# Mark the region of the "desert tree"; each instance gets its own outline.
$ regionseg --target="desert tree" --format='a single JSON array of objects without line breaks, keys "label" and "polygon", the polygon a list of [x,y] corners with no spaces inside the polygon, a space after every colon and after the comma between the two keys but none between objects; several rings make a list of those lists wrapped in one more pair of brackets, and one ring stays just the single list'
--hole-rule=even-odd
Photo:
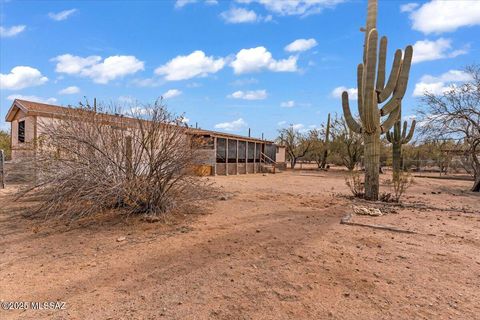
[{"label": "desert tree", "polygon": [[6,159],[10,159],[11,155],[11,138],[9,133],[3,130],[0,130],[0,150],[4,150]]},{"label": "desert tree", "polygon": [[344,118],[335,116],[332,122],[331,134],[332,136],[332,148],[331,153],[340,158],[342,164],[346,166],[349,171],[354,170],[361,160],[363,155],[363,139],[361,134],[356,133],[349,128]]},{"label": "desert tree", "polygon": [[299,158],[305,157],[312,148],[312,140],[309,133],[304,134],[297,129],[292,125],[287,128],[280,129],[278,139],[277,137],[277,142],[285,146],[287,157],[291,167],[293,170]]},{"label": "desert tree", "polygon": [[87,104],[76,108],[66,108],[64,113],[57,118],[49,119],[39,124],[40,137],[37,142],[35,162],[37,177],[34,184],[20,193],[20,197],[33,197],[40,200],[34,211],[49,216],[62,217],[66,215],[73,217],[80,217],[114,208],[120,213],[131,214],[157,215],[175,210],[202,197],[204,180],[191,174],[193,165],[198,161],[198,151],[201,143],[196,137],[192,136],[182,122],[182,118],[169,113],[160,100],[150,105],[136,105],[124,113],[115,106],[92,110]]},{"label": "desert tree", "polygon": [[421,129],[421,133],[426,137],[430,139],[460,139],[464,141],[465,145],[465,156],[470,159],[473,176],[475,181],[472,191],[480,191],[480,65],[470,65],[465,68],[464,72],[467,80],[461,84],[457,85],[453,85],[448,89],[439,94],[438,93],[426,92],[421,99],[423,105],[419,110],[422,122]]},{"label": "desert tree", "polygon": [[308,138],[311,142],[311,146],[310,150],[307,155],[307,158],[314,161],[317,164],[318,168],[325,169],[327,165],[327,160],[330,150],[331,144],[330,140],[331,122],[331,118],[329,113],[328,115],[326,124],[322,124],[321,128],[317,128],[313,129],[309,132]]}]

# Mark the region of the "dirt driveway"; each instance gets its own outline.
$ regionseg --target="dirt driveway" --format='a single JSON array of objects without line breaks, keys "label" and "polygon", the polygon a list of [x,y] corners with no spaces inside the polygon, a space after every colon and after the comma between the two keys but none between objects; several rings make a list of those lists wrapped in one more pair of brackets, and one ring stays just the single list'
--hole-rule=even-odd
[{"label": "dirt driveway", "polygon": [[34,302],[55,301],[65,302],[65,310],[0,310],[0,319],[381,319],[472,319],[480,317],[480,196],[467,192],[470,182],[419,178],[408,192],[405,207],[388,207],[391,213],[381,217],[354,217],[357,222],[389,225],[418,233],[407,234],[339,224],[341,217],[351,210],[353,202],[345,197],[348,193],[341,173],[298,172],[264,176],[258,175],[213,178],[226,197],[214,201],[204,212],[177,217],[165,224],[141,222],[137,219],[121,220],[115,223],[103,221],[85,226],[65,226],[30,220],[22,217],[19,205],[10,203],[12,188],[0,192],[0,300]]}]

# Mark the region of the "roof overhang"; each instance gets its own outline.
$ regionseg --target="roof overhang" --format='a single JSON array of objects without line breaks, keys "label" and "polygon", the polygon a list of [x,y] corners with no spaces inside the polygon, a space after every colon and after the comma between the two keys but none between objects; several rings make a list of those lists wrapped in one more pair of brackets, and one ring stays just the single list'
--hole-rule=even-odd
[{"label": "roof overhang", "polygon": [[7,113],[5,119],[6,122],[12,122],[19,110],[20,110],[26,113],[27,114],[28,113],[28,109],[23,106],[20,102],[15,99],[12,104]]}]

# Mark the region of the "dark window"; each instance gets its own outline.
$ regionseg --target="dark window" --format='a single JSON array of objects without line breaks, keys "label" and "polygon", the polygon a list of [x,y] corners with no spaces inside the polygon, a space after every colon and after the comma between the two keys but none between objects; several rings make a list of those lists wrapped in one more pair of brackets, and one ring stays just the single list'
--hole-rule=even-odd
[{"label": "dark window", "polygon": [[270,158],[271,160],[267,160],[270,162],[272,160],[275,161],[276,157],[276,146],[272,144],[267,144],[265,147],[265,152],[264,152],[266,156]]},{"label": "dark window", "polygon": [[241,163],[245,163],[246,161],[246,142],[244,141],[239,141],[238,144],[238,162]]},{"label": "dark window", "polygon": [[25,121],[19,121],[18,126],[18,142],[23,143],[25,142]]},{"label": "dark window", "polygon": [[236,163],[237,161],[237,140],[230,140],[229,138],[228,143],[228,162],[231,163]]},{"label": "dark window", "polygon": [[225,163],[226,161],[226,139],[222,138],[217,138],[216,155],[216,162],[219,163]]},{"label": "dark window", "polygon": [[263,144],[261,144],[257,143],[256,146],[256,162],[260,162],[261,154],[262,151],[263,153],[263,147],[262,149]]},{"label": "dark window", "polygon": [[255,143],[251,142],[248,142],[248,161],[249,163],[253,163],[254,161]]}]

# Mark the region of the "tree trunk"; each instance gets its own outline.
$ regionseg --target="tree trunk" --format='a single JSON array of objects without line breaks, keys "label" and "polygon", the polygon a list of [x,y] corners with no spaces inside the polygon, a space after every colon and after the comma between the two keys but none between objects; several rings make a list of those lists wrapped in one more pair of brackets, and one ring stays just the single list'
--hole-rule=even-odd
[{"label": "tree trunk", "polygon": [[[477,173],[474,179],[475,179],[474,185],[473,186],[471,190],[473,192],[480,192],[480,173]],[[480,168],[478,168],[477,172],[480,172]]]},{"label": "tree trunk", "polygon": [[364,157],[365,173],[365,199],[374,201],[378,200],[379,190],[379,181],[380,159],[380,134],[377,129],[376,133],[370,134],[364,134],[364,147],[365,153]]},{"label": "tree trunk", "polygon": [[291,169],[295,169],[294,168],[296,164],[296,158],[295,160],[294,158],[290,160]]}]

